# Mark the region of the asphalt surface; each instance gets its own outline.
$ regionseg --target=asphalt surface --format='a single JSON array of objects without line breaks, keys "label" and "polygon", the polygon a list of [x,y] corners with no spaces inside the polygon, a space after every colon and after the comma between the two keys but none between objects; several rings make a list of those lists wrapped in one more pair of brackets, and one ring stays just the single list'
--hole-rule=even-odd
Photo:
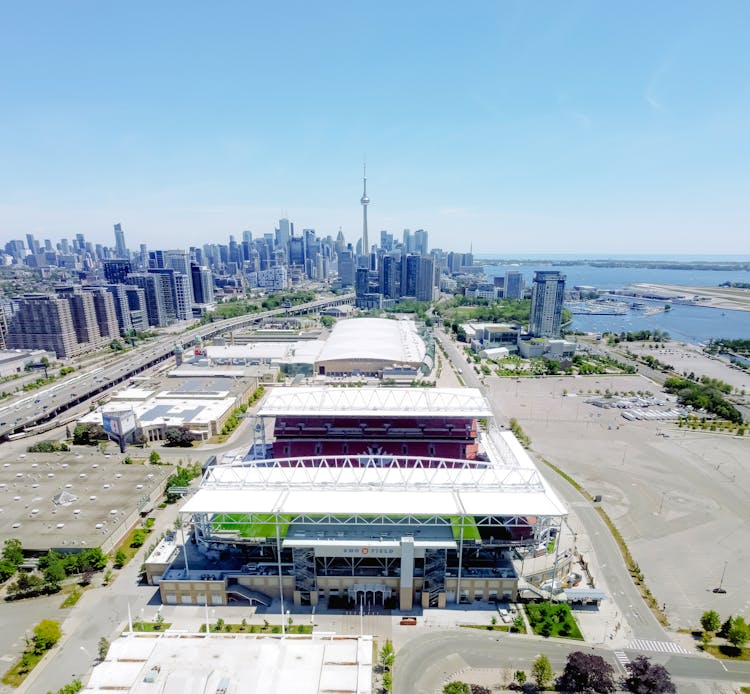
[{"label": "asphalt surface", "polygon": [[[580,650],[600,656],[610,663],[619,677],[626,672],[612,650],[591,647],[583,643],[501,634],[497,632],[487,633],[465,630],[435,631],[414,637],[398,651],[394,668],[394,694],[433,694],[441,690],[443,684],[454,679],[471,682],[470,674],[461,675],[466,669],[501,669],[530,671],[533,662],[538,655],[543,654],[549,658],[553,671],[560,674],[570,652]],[[724,682],[750,682],[750,662],[723,662],[700,656],[669,656],[665,654],[645,653],[655,662],[663,664],[674,678],[680,680],[702,680]],[[625,654],[631,660],[639,653],[626,649]]]},{"label": "asphalt surface", "polygon": [[[592,542],[592,549],[600,570],[599,575],[604,578],[608,593],[630,625],[634,639],[665,641],[671,640],[641,597],[628,572],[618,546],[605,523],[591,504],[573,487],[537,460],[537,465],[555,490],[574,513]],[[435,330],[438,339],[455,367],[463,370],[461,376],[467,386],[478,388],[485,394],[495,414],[496,422],[501,425],[507,421],[506,414],[499,411],[491,391],[480,380],[462,350],[440,329]]]}]

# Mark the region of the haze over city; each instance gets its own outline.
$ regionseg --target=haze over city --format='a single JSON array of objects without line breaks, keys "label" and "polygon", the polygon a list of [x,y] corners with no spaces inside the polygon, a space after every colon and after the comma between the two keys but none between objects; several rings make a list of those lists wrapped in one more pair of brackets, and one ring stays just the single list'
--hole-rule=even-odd
[{"label": "haze over city", "polygon": [[362,160],[368,160],[371,229],[427,228],[433,246],[455,248],[457,239],[484,253],[730,253],[743,250],[748,220],[748,52],[741,48],[750,12],[742,2],[606,5],[584,2],[534,7],[523,3],[476,3],[467,8],[445,3],[286,3],[281,7],[231,2],[218,9],[196,3],[111,5],[90,2],[71,4],[6,5],[0,30],[0,71],[4,105],[0,117],[0,235],[7,240],[26,233],[55,238],[81,232],[94,241],[111,243],[111,225],[119,220],[133,241],[185,246],[251,229],[256,235],[271,231],[281,215],[324,234],[359,236]]}]

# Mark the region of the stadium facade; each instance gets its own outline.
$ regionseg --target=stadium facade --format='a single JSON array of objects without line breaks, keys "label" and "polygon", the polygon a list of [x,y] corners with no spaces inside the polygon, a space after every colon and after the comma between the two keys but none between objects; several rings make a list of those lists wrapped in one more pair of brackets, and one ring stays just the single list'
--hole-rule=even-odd
[{"label": "stadium facade", "polygon": [[490,408],[479,391],[471,389],[428,389],[329,388],[278,388],[269,393],[259,411],[258,429],[266,418],[273,418],[275,437],[264,458],[208,467],[198,491],[179,510],[186,541],[158,568],[146,566],[150,576],[163,569],[158,579],[162,600],[168,604],[225,604],[235,601],[266,604],[279,597],[296,604],[347,607],[363,604],[410,611],[416,607],[443,607],[453,602],[516,599],[520,583],[511,559],[513,551],[545,546],[558,534],[567,511],[513,435],[494,426]]}]

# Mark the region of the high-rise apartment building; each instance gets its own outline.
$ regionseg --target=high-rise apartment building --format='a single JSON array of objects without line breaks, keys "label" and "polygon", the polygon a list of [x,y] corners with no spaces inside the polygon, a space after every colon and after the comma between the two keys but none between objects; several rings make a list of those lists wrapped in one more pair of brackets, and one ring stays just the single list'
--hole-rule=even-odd
[{"label": "high-rise apartment building", "polygon": [[356,264],[352,250],[350,249],[344,249],[338,256],[338,269],[339,279],[343,287],[350,287],[354,285]]},{"label": "high-rise apartment building", "polygon": [[[131,273],[126,279],[126,284],[141,288],[144,293],[145,306],[147,314],[148,325],[156,327],[164,326],[168,324],[168,318],[161,278],[155,274],[149,273]],[[128,298],[130,304],[131,296],[129,293]]]},{"label": "high-rise apartment building", "polygon": [[0,304],[0,350],[4,350],[7,349],[7,338],[8,326],[4,306]]},{"label": "high-rise apartment building", "polygon": [[[18,308],[9,323],[7,341],[9,349],[42,349],[54,352],[58,358],[62,359],[76,356],[92,348],[91,343],[79,341],[73,314],[74,308],[68,297],[45,294],[27,294],[17,299]],[[94,313],[92,304],[90,313]]]},{"label": "high-rise apartment building", "polygon": [[125,291],[132,329],[137,332],[141,332],[147,330],[150,323],[148,313],[147,299],[145,290],[141,287],[137,286],[125,286]]},{"label": "high-rise apartment building", "polygon": [[119,337],[121,333],[114,297],[105,287],[95,286],[87,286],[83,288],[84,292],[90,294],[93,300],[96,320],[99,332],[103,340],[111,341]]},{"label": "high-rise apartment building", "polygon": [[121,335],[127,335],[133,327],[130,315],[130,311],[126,291],[127,287],[123,284],[107,284],[104,288],[112,296],[118,328]]},{"label": "high-rise apartment building", "polygon": [[532,287],[530,323],[529,330],[532,335],[540,337],[559,337],[560,333],[565,282],[566,276],[556,271],[535,271]]},{"label": "high-rise apartment building", "polygon": [[124,260],[108,260],[103,262],[103,272],[106,282],[110,284],[120,284],[124,283],[127,276],[132,270],[131,262],[128,260]]},{"label": "high-rise apartment building", "polygon": [[510,299],[522,299],[524,294],[524,283],[523,274],[518,271],[506,271],[503,288],[503,298]]}]

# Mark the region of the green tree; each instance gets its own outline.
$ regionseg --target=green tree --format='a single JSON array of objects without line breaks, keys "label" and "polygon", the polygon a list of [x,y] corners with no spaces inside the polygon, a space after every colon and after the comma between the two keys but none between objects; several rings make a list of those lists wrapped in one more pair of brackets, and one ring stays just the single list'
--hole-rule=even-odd
[{"label": "green tree", "polygon": [[380,663],[385,670],[389,670],[393,665],[395,658],[395,653],[391,640],[387,640],[380,650],[379,655]]},{"label": "green tree", "polygon": [[540,690],[544,690],[553,677],[553,672],[550,661],[546,655],[540,655],[535,660],[532,666],[532,676],[536,686]]},{"label": "green tree", "polygon": [[98,654],[99,660],[103,661],[106,657],[110,646],[110,642],[104,637],[100,637],[98,644]]},{"label": "green tree", "polygon": [[154,450],[150,454],[149,458],[149,462],[152,464],[158,464],[161,460],[160,456],[158,452]]},{"label": "green tree", "polygon": [[471,689],[469,685],[463,682],[458,681],[454,681],[447,684],[443,686],[443,694],[471,694]]},{"label": "green tree", "polygon": [[38,625],[33,628],[34,635],[33,639],[34,643],[34,653],[40,655],[52,648],[58,641],[61,638],[62,634],[59,622],[52,620],[46,619],[41,621]]},{"label": "green tree", "polygon": [[61,559],[55,558],[54,560],[49,562],[43,570],[44,581],[52,588],[56,590],[58,589],[61,582],[66,578],[67,574],[65,564]]},{"label": "green tree", "polygon": [[127,560],[127,556],[125,552],[121,549],[115,553],[114,558],[114,563],[117,567],[121,567],[125,564]]},{"label": "green tree", "polygon": [[750,639],[750,628],[743,618],[738,616],[733,619],[731,627],[728,632],[726,638],[731,644],[737,648],[742,648],[746,642]]},{"label": "green tree", "polygon": [[717,612],[712,610],[703,613],[701,617],[701,625],[704,631],[711,632],[717,632],[721,625],[720,617]]},{"label": "green tree", "polygon": [[17,567],[21,565],[24,561],[22,545],[19,539],[6,539],[3,545],[2,559],[13,564]]},{"label": "green tree", "polygon": [[386,692],[392,692],[393,681],[392,674],[387,670],[383,675],[383,687]]},{"label": "green tree", "polygon": [[144,529],[138,529],[132,532],[130,547],[137,548],[141,547],[144,543],[147,536],[147,531]]},{"label": "green tree", "polygon": [[14,575],[17,569],[16,565],[11,562],[4,560],[0,560],[0,582],[4,582]]},{"label": "green tree", "polygon": [[520,685],[526,684],[527,677],[525,671],[521,670],[517,670],[514,674],[514,678],[516,682]]}]

